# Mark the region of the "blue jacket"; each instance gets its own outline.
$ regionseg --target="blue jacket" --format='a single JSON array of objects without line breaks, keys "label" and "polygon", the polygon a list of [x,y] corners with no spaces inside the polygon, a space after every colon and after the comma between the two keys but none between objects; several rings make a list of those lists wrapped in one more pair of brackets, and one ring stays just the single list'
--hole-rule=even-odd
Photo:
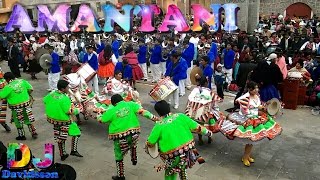
[{"label": "blue jacket", "polygon": [[217,44],[213,42],[212,41],[211,47],[209,51],[208,56],[210,60],[210,64],[211,64],[217,59],[218,55],[218,51]]},{"label": "blue jacket", "polygon": [[99,44],[101,45],[97,44],[96,45],[97,50],[96,48],[97,55],[98,54],[104,50],[105,46],[105,44],[103,43]]},{"label": "blue jacket", "polygon": [[215,83],[218,87],[219,86],[223,85],[225,81],[225,75],[223,73],[219,73],[218,75],[217,71],[214,77],[215,81]]},{"label": "blue jacket", "polygon": [[79,62],[81,62],[82,63],[84,59],[84,57],[86,53],[84,51],[80,51],[80,52],[78,56]]},{"label": "blue jacket", "polygon": [[227,69],[231,69],[233,68],[233,64],[235,57],[235,52],[232,50],[227,51],[226,49],[223,50],[224,58],[224,62],[223,60],[224,64],[224,67]]},{"label": "blue jacket", "polygon": [[96,71],[98,70],[98,59],[96,54],[94,53],[93,53],[91,58],[89,61],[89,55],[87,52],[84,56],[83,63],[87,63],[88,62],[91,67]]},{"label": "blue jacket", "polygon": [[118,40],[115,40],[112,44],[112,51],[118,60],[119,56],[119,52],[120,44]]},{"label": "blue jacket", "polygon": [[59,73],[61,71],[59,63],[59,55],[57,53],[53,52],[51,55],[52,59],[50,71],[52,73]]},{"label": "blue jacket", "polygon": [[119,71],[121,71],[123,76],[123,79],[127,79],[129,80],[133,79],[132,68],[130,65],[123,66],[122,62],[118,62],[115,67],[115,68],[114,72]]},{"label": "blue jacket", "polygon": [[148,62],[146,60],[147,50],[147,46],[145,45],[141,45],[139,46],[138,57],[138,62],[141,64]]},{"label": "blue jacket", "polygon": [[212,87],[211,80],[212,82],[212,77],[214,72],[212,67],[210,67],[212,66],[208,64],[206,67],[201,66],[202,71],[203,69],[203,74],[208,80],[208,88],[211,89]]},{"label": "blue jacket", "polygon": [[177,62],[175,66],[172,61],[169,62],[166,71],[165,76],[173,77],[172,78],[173,82],[178,86],[179,84],[179,80],[182,80],[187,78],[187,72],[188,66],[186,60],[182,58],[180,58],[178,62]]},{"label": "blue jacket", "polygon": [[150,63],[155,64],[159,64],[162,58],[162,50],[161,46],[157,44],[152,50],[151,48],[151,52]]},{"label": "blue jacket", "polygon": [[187,61],[187,64],[190,69],[191,66],[191,62],[193,61],[194,53],[194,45],[193,43],[189,43],[188,47],[184,50],[181,56],[183,58]]}]

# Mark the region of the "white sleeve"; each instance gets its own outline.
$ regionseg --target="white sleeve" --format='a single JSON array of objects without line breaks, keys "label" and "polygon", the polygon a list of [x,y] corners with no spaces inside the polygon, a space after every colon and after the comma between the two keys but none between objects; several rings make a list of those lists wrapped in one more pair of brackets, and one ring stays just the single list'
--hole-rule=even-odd
[{"label": "white sleeve", "polygon": [[304,50],[308,42],[306,42],[301,46],[300,51]]},{"label": "white sleeve", "polygon": [[115,55],[114,54],[111,56],[112,62],[115,66],[116,65],[118,61]]}]

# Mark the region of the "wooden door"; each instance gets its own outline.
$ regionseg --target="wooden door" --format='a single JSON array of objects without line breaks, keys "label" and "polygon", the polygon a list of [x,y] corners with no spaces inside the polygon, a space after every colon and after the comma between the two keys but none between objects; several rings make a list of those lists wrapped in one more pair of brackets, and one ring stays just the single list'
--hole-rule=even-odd
[{"label": "wooden door", "polygon": [[312,9],[307,5],[303,3],[298,2],[293,4],[288,7],[287,6],[286,12],[286,16],[292,17],[291,18],[295,16],[300,18],[304,18],[307,17],[308,19],[311,18]]}]

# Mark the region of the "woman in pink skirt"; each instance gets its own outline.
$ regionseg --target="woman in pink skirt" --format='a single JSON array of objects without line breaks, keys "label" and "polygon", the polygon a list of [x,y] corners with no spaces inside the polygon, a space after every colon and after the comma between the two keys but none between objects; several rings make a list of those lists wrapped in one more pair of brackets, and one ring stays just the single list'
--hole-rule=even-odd
[{"label": "woman in pink skirt", "polygon": [[128,64],[132,67],[133,81],[133,86],[135,90],[135,84],[136,80],[141,80],[144,76],[142,71],[139,65],[137,55],[133,50],[133,48],[132,46],[128,46],[125,51],[125,56],[122,58],[128,60]]}]

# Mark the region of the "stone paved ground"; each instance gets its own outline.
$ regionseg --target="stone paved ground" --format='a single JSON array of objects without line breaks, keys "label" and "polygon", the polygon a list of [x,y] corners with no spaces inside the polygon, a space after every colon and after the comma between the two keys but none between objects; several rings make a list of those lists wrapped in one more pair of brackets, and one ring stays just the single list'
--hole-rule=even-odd
[{"label": "stone paved ground", "polygon": [[[188,176],[190,180],[233,180],[252,179],[271,180],[276,179],[283,180],[287,179],[308,180],[313,180],[320,179],[320,117],[312,116],[309,108],[301,108],[296,110],[285,110],[283,116],[277,119],[284,129],[282,135],[271,141],[266,141],[254,146],[253,152],[256,162],[250,167],[244,167],[241,162],[241,158],[243,151],[243,145],[238,141],[230,141],[220,134],[215,134],[213,143],[205,146],[198,146],[198,150],[207,162],[201,165],[196,165],[190,170],[188,170]],[[79,180],[108,180],[116,172],[113,151],[113,143],[107,139],[107,125],[100,124],[91,119],[81,125],[82,135],[79,146],[79,152],[83,154],[84,158],[69,157],[65,162],[73,166],[77,170]],[[35,155],[39,157],[43,156],[44,143],[54,143],[52,135],[53,134],[52,125],[47,122],[44,115],[44,109],[42,103],[42,97],[46,94],[47,84],[47,78],[42,72],[38,76],[39,80],[31,81],[29,75],[23,74],[23,78],[29,80],[34,87],[34,91],[33,95],[35,99],[33,110],[36,120],[35,126],[38,128],[39,138],[36,140],[32,140],[30,134],[27,133],[28,140],[24,142],[30,147]],[[144,152],[143,145],[153,126],[153,123],[141,117],[142,132],[138,152],[138,166],[132,166],[128,156],[125,160],[126,176],[128,180],[159,180],[163,179],[163,172],[157,173],[153,168],[156,164],[160,162],[160,159],[153,159]],[[140,93],[142,102],[145,108],[154,112],[153,108],[152,99],[147,95],[152,86],[142,84],[138,84],[137,87]],[[16,142],[15,138],[18,134],[14,128],[12,133],[7,133],[0,127],[0,139],[5,143]],[[227,97],[221,105],[221,109],[226,109],[230,107],[232,102],[232,97]],[[182,112],[186,103],[186,97],[180,99],[181,104],[178,111]],[[58,149],[56,147],[56,161],[60,162],[58,154]],[[7,71],[6,63],[2,63],[2,68]],[[70,151],[70,139],[67,145],[67,151]]]}]

